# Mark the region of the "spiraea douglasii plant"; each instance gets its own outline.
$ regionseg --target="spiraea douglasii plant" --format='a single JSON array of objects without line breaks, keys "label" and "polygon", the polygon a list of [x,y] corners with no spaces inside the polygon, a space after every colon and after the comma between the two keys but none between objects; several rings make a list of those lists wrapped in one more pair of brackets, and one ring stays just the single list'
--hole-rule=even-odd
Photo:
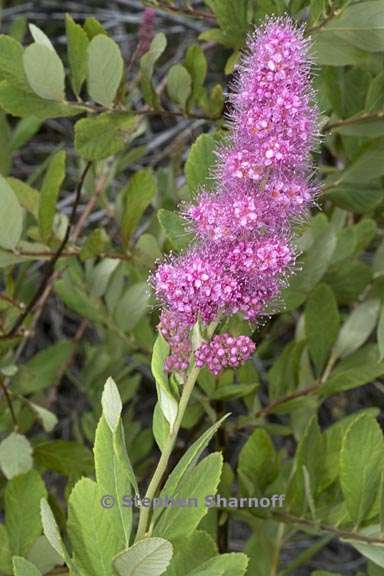
[{"label": "spiraea douglasii plant", "polygon": [[109,4],[40,0],[32,4],[7,1],[1,11],[0,72],[0,576],[70,575],[75,576],[379,576],[384,574],[384,446],[381,422],[384,366],[383,245],[382,235],[384,156],[384,0],[209,0],[192,2],[117,0]]}]

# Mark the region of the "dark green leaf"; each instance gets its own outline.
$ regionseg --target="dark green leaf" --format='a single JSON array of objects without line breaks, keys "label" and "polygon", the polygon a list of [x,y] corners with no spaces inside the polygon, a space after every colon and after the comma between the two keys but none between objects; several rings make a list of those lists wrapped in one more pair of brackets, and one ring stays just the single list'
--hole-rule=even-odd
[{"label": "dark green leaf", "polygon": [[130,180],[127,186],[123,191],[124,210],[122,218],[122,233],[125,244],[128,244],[132,234],[139,222],[146,209],[154,199],[157,188],[156,180],[152,172],[148,168],[135,173]]},{"label": "dark green leaf", "polygon": [[14,85],[25,89],[28,85],[26,76],[24,71],[23,58],[24,49],[18,41],[8,36],[0,35],[0,80],[7,80]]},{"label": "dark green leaf", "polygon": [[88,37],[86,33],[80,25],[75,23],[70,15],[66,13],[66,25],[67,45],[68,57],[71,73],[71,82],[74,93],[78,96],[81,90],[82,85],[86,78],[87,74],[87,51],[89,43]]},{"label": "dark green leaf", "polygon": [[255,430],[245,443],[240,452],[239,456],[238,471],[262,491],[274,480],[278,472],[278,467],[277,456],[271,438],[265,430],[260,428]]},{"label": "dark green leaf", "polygon": [[374,418],[364,415],[354,421],[345,435],[340,455],[340,480],[348,511],[356,527],[360,525],[369,512],[372,505],[376,498],[380,484],[382,464],[384,457],[384,444],[382,431]]},{"label": "dark green leaf", "polygon": [[212,176],[212,170],[216,157],[214,153],[216,147],[216,143],[213,137],[207,134],[202,134],[197,139],[192,146],[189,153],[185,168],[186,178],[191,192],[196,192],[197,189],[203,186],[209,188],[213,187],[214,183]]},{"label": "dark green leaf", "polygon": [[191,94],[192,90],[192,82],[191,77],[187,69],[180,64],[176,64],[168,71],[167,82],[167,90],[169,97],[183,109],[185,109],[187,101]]},{"label": "dark green leaf", "polygon": [[23,211],[13,190],[2,176],[0,176],[0,246],[4,248],[11,249],[15,248],[19,241],[22,233],[23,221]]},{"label": "dark green leaf", "polygon": [[128,113],[115,113],[104,113],[94,117],[91,116],[78,121],[75,126],[75,146],[79,155],[88,160],[99,160],[114,155],[123,150],[126,145],[126,141],[130,138],[137,129],[140,119]]},{"label": "dark green leaf", "polygon": [[52,231],[56,210],[56,206],[61,186],[65,177],[65,171],[66,155],[64,151],[60,151],[53,156],[50,162],[41,188],[38,214],[40,235],[43,241],[48,244],[52,240],[53,231]]},{"label": "dark green leaf", "polygon": [[33,543],[40,535],[42,531],[42,525],[40,515],[40,500],[46,497],[46,490],[44,484],[39,475],[34,469],[25,474],[17,476],[8,482],[5,492],[5,507],[6,523],[12,554],[25,556]]},{"label": "dark green leaf", "polygon": [[383,11],[384,5],[382,0],[368,0],[363,3],[353,4],[345,8],[339,17],[331,19],[327,25],[322,28],[320,33],[329,41],[329,30],[340,38],[360,49],[368,51],[377,52],[384,50],[384,20]]},{"label": "dark green leaf", "polygon": [[176,250],[180,251],[187,247],[190,243],[192,239],[192,236],[186,228],[186,222],[175,212],[161,208],[157,214],[158,219],[163,230]]},{"label": "dark green leaf", "polygon": [[308,340],[309,351],[319,374],[322,369],[335,342],[338,334],[340,322],[337,302],[332,290],[325,284],[319,284],[310,295],[307,302],[305,310],[305,327]]},{"label": "dark green leaf", "polygon": [[93,471],[93,462],[91,454],[87,447],[77,442],[61,440],[54,440],[45,442],[37,445],[34,450],[34,457],[38,465],[42,467],[56,472],[65,476],[79,476],[82,474],[91,474]]},{"label": "dark green leaf", "polygon": [[7,81],[0,82],[0,106],[7,112],[15,116],[23,117],[32,115],[42,120],[58,117],[68,117],[78,115],[84,111],[82,107],[72,104],[44,99],[24,89],[13,85]]}]

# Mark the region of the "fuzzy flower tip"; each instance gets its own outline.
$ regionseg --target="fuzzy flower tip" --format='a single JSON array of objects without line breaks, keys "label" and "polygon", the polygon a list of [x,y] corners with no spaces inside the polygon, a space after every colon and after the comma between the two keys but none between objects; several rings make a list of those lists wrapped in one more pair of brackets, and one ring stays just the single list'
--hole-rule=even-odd
[{"label": "fuzzy flower tip", "polygon": [[154,9],[150,8],[146,8],[143,13],[143,17],[138,30],[138,52],[140,56],[147,52],[153,39],[155,35],[155,25],[156,13]]},{"label": "fuzzy flower tip", "polygon": [[[170,370],[186,369],[191,351],[191,328],[198,319],[207,325],[221,317],[241,313],[244,318],[255,321],[263,314],[268,304],[277,297],[294,263],[295,255],[290,241],[292,220],[302,216],[310,205],[316,192],[316,186],[312,183],[310,153],[317,133],[317,113],[309,75],[308,44],[301,31],[289,18],[269,19],[248,41],[247,53],[238,69],[237,79],[232,97],[231,129],[228,144],[217,151],[216,176],[217,186],[213,193],[201,189],[192,205],[183,206],[182,212],[196,236],[196,241],[182,256],[172,257],[159,265],[152,278],[156,294],[164,306],[159,329],[170,344],[171,352],[166,368]],[[254,351],[249,341],[236,339],[244,349],[244,355],[232,353],[225,343],[231,335],[222,335],[203,345],[196,353],[197,365],[205,365],[216,374],[225,366],[237,366]]]},{"label": "fuzzy flower tip", "polygon": [[231,367],[237,367],[241,365],[250,358],[255,349],[255,344],[249,337],[245,336],[233,337],[227,333],[215,336],[210,342],[206,343],[199,347],[195,354],[196,363],[197,367],[207,366],[213,374],[218,375],[224,368]]}]

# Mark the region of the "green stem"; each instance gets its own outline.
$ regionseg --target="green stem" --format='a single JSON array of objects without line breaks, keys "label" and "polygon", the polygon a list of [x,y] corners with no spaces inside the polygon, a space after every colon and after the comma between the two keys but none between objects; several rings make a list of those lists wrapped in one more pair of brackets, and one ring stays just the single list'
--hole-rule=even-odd
[{"label": "green stem", "polygon": [[[183,388],[183,392],[179,404],[177,417],[163,450],[162,454],[146,493],[144,498],[153,499],[156,494],[165,473],[167,469],[170,457],[175,445],[178,433],[187,407],[200,370],[200,369],[193,365],[186,382]],[[149,519],[150,507],[141,507],[140,511],[139,522],[135,542],[145,537]]]},{"label": "green stem", "polygon": [[[187,379],[183,387],[182,395],[179,403],[177,416],[174,424],[170,432],[164,447],[159,461],[153,476],[148,487],[145,497],[151,500],[155,497],[168,467],[169,460],[175,445],[185,412],[201,369],[195,366],[194,359]],[[150,512],[150,507],[140,507],[139,522],[135,542],[145,537],[148,531]],[[207,339],[211,339],[219,323],[219,319],[209,325],[207,332]]]}]

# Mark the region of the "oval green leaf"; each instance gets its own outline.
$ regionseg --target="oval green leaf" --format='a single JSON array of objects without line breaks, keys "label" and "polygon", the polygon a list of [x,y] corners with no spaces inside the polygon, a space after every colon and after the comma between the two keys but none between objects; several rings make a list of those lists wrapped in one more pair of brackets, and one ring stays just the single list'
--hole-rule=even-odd
[{"label": "oval green leaf", "polygon": [[165,572],[171,560],[173,553],[173,548],[170,542],[161,538],[147,538],[138,542],[129,549],[118,556],[114,562],[115,567],[120,576],[159,576]]},{"label": "oval green leaf", "polygon": [[19,203],[15,193],[4,178],[0,176],[0,245],[2,248],[11,249],[15,248],[20,239],[22,233],[23,219],[23,211]]},{"label": "oval green leaf", "polygon": [[34,93],[44,99],[58,101],[63,101],[65,98],[65,74],[63,65],[58,55],[52,49],[41,43],[34,43],[26,48],[23,57],[24,67],[28,82]]},{"label": "oval green leaf", "polygon": [[97,35],[91,42],[88,48],[88,90],[89,94],[94,101],[104,106],[110,107],[114,100],[122,78],[123,72],[123,60],[119,49],[116,43],[105,35]]}]

